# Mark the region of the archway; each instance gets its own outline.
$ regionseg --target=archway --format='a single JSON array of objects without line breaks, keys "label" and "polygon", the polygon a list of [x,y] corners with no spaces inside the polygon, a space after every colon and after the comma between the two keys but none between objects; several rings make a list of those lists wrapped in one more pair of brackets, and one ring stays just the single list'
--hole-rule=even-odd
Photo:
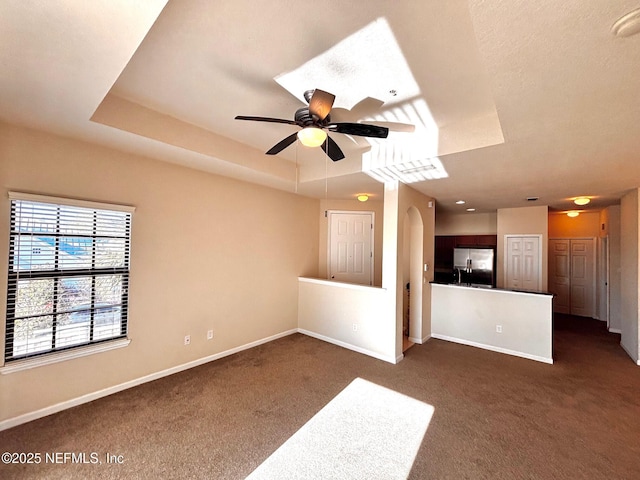
[{"label": "archway", "polygon": [[403,300],[403,352],[415,343],[422,343],[422,335],[423,276],[424,228],[421,215],[417,207],[411,206],[405,214],[403,229],[403,253],[402,257],[403,275],[403,287],[404,291]]}]

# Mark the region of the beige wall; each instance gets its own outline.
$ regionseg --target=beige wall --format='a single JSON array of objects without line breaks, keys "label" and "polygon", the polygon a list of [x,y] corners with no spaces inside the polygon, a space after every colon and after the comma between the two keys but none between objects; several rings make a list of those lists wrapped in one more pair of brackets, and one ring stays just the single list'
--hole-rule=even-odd
[{"label": "beige wall", "polygon": [[509,208],[501,209],[497,210],[497,270],[496,274],[497,280],[497,287],[504,287],[504,275],[505,235],[541,235],[541,250],[542,270],[541,287],[543,291],[547,291],[548,285],[548,206],[537,206],[535,207]]},{"label": "beige wall", "polygon": [[319,277],[327,280],[328,264],[328,219],[325,215],[326,210],[361,211],[370,211],[374,212],[374,274],[373,285],[380,287],[382,284],[382,256],[383,222],[383,201],[377,200],[370,200],[366,202],[361,202],[357,200],[343,200],[330,199],[326,200],[321,200],[318,214],[319,230]]},{"label": "beige wall", "polygon": [[[422,262],[415,267],[421,270],[415,275],[423,278],[422,286],[414,281],[411,285],[411,298],[414,303],[418,297],[422,298],[421,308],[422,306],[421,318],[416,326],[416,318],[412,319],[413,332],[410,331],[410,337],[422,340],[429,338],[431,331],[431,307],[430,282],[433,278],[435,223],[435,202],[433,198],[423,195],[405,184],[399,184],[398,193],[398,227],[397,277],[396,292],[398,329],[397,341],[402,342],[402,326],[404,289],[406,284],[411,279],[404,275],[408,275],[408,268],[403,268],[406,264],[405,260],[410,254],[408,250],[410,242],[405,242],[405,234],[411,234],[411,228],[404,229],[407,222],[416,223],[416,210],[422,222],[422,236],[423,240],[422,257]],[[422,267],[424,263],[429,264],[429,271],[425,273]],[[402,351],[401,344],[397,346],[399,355]],[[415,209],[409,214],[410,209]]]},{"label": "beige wall", "polygon": [[640,317],[639,312],[639,264],[640,260],[639,243],[640,227],[639,229],[640,218],[639,191],[636,188],[621,198],[621,282],[622,286],[621,295],[622,302],[621,307],[621,345],[636,363],[639,359],[639,330],[638,325]]},{"label": "beige wall", "polygon": [[600,211],[599,224],[600,222],[599,233],[599,237],[605,237],[609,235],[611,227],[610,223],[611,223],[610,217],[611,213],[610,208],[606,208]]},{"label": "beige wall", "polygon": [[449,214],[437,212],[435,219],[435,235],[495,235],[497,232],[497,212],[487,213],[475,213]]},{"label": "beige wall", "polygon": [[621,209],[619,205],[611,206],[606,209],[606,216],[605,229],[608,237],[609,247],[609,324],[610,330],[617,333],[621,333],[621,321],[622,317],[621,308],[621,292],[622,288],[621,273],[621,228],[620,221]]},{"label": "beige wall", "polygon": [[[0,376],[0,421],[108,388],[297,328],[298,276],[318,276],[319,201],[163,163],[89,144],[7,125],[0,124],[0,271],[0,310],[6,311],[6,280],[8,249],[8,190],[132,205],[136,207],[132,230],[129,330],[130,345],[125,348]],[[191,346],[183,346],[183,336],[191,334]],[[206,341],[207,329],[214,329],[214,340]]]},{"label": "beige wall", "polygon": [[548,224],[549,234],[549,238],[582,238],[586,237],[591,238],[599,237],[601,234],[601,213],[598,211],[582,212],[578,217],[570,218],[566,214],[554,213],[548,215],[549,226]]}]

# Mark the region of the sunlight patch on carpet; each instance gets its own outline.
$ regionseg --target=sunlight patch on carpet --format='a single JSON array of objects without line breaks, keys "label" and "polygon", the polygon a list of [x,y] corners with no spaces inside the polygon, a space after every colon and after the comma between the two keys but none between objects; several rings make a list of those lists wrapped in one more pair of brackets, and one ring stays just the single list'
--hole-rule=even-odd
[{"label": "sunlight patch on carpet", "polygon": [[435,407],[357,377],[353,382],[342,391],[269,457],[247,478],[252,480],[263,479],[290,479],[294,478],[319,479],[407,479],[434,411]]}]

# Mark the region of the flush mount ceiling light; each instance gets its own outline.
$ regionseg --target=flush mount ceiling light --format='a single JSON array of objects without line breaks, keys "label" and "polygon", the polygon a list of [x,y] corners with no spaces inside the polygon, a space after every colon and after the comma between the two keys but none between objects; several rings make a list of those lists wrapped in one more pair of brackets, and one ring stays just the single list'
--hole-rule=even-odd
[{"label": "flush mount ceiling light", "polygon": [[313,127],[306,127],[299,131],[297,135],[302,144],[308,147],[317,147],[323,144],[327,137],[327,133],[323,130],[319,128]]},{"label": "flush mount ceiling light", "polygon": [[466,211],[469,212],[474,212],[477,210],[474,208],[467,208]]},{"label": "flush mount ceiling light", "polygon": [[460,205],[465,204],[465,201],[463,200],[459,200],[455,202],[456,204]]},{"label": "flush mount ceiling light", "polygon": [[365,202],[368,201],[369,197],[367,194],[358,194],[356,198],[361,202]]},{"label": "flush mount ceiling light", "polygon": [[578,197],[574,199],[574,203],[581,206],[586,205],[590,203],[591,199],[587,197]]},{"label": "flush mount ceiling light", "polygon": [[575,211],[569,211],[565,214],[568,216],[572,218],[578,217],[580,213],[581,212],[573,210]]},{"label": "flush mount ceiling light", "polygon": [[618,37],[628,37],[640,33],[640,7],[626,14],[617,20],[611,27],[611,32]]}]

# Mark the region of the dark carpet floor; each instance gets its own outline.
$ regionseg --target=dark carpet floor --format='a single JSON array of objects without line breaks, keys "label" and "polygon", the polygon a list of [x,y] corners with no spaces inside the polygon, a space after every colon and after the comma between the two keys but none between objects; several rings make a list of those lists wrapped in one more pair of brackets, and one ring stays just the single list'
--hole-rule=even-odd
[{"label": "dark carpet floor", "polygon": [[[619,335],[607,333],[603,322],[578,317],[556,316],[554,332],[554,366],[437,340],[410,348],[399,365],[392,365],[298,334],[253,349],[1,432],[0,452],[39,452],[43,456],[40,465],[0,465],[0,479],[134,478],[139,479],[243,479],[357,376],[435,406],[435,412],[408,478],[423,479],[640,479],[640,370],[622,350]],[[45,454],[84,453],[88,462],[96,458],[102,463],[44,462]],[[108,453],[121,463],[106,463]]]}]

